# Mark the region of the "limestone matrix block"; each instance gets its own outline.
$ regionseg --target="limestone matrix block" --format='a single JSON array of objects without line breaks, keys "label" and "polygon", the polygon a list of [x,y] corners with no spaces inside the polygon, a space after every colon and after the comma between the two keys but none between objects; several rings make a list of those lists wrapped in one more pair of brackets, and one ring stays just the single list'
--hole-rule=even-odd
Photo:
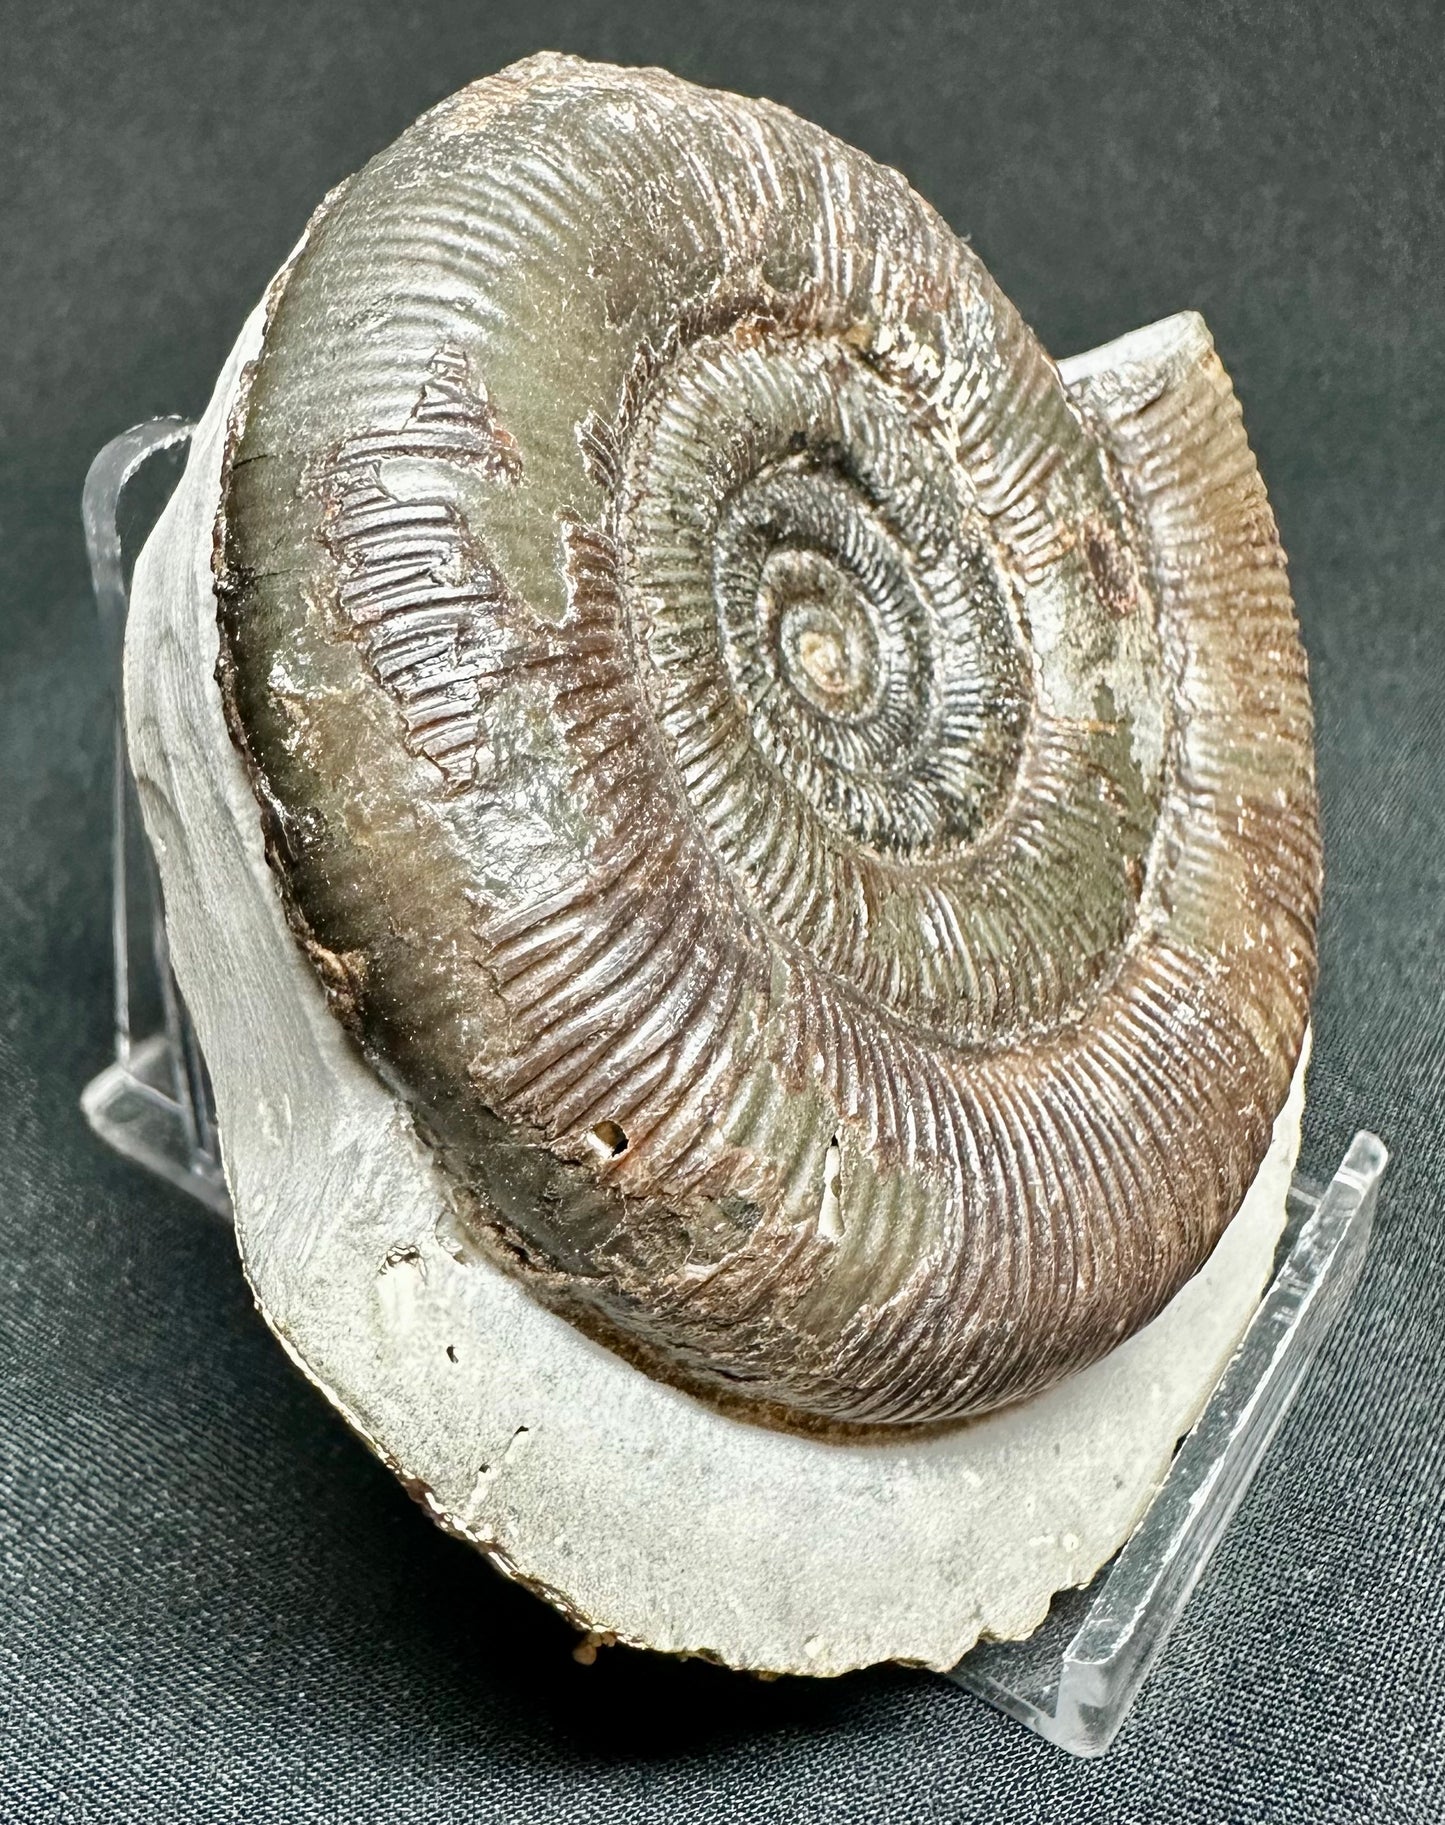
[{"label": "limestone matrix block", "polygon": [[1034,1399],[948,1431],[866,1444],[833,1443],[738,1421],[642,1373],[547,1310],[497,1267],[456,1247],[447,1185],[398,1098],[375,1076],[333,1015],[288,929],[264,855],[256,804],[226,731],[216,683],[217,633],[210,560],[226,417],[241,366],[260,346],[260,311],[246,325],[195,438],[185,476],[137,566],[125,667],[130,751],[163,881],[174,965],[211,1070],[242,1261],[265,1319],[299,1366],[440,1522],[584,1626],[663,1652],[704,1655],[738,1668],[831,1675],[886,1659],[949,1668],[982,1636],[1020,1638],[1039,1624],[1055,1591],[1086,1582],[1129,1534],[1246,1325],[1268,1275],[1298,1144],[1307,1048],[1258,1179],[1206,1265],[1155,1320],[1101,1361]]}]

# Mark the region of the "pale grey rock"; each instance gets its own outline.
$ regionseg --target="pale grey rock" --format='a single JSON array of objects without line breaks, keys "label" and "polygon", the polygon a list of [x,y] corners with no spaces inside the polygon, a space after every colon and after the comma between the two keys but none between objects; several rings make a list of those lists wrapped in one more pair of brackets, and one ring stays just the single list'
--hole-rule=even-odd
[{"label": "pale grey rock", "polygon": [[1258,1179],[1206,1266],[1155,1321],[1102,1361],[1031,1401],[942,1434],[863,1445],[809,1439],[732,1419],[635,1369],[546,1310],[494,1266],[451,1253],[447,1186],[400,1102],[373,1073],[335,1018],[289,931],[263,855],[256,803],[227,734],[213,674],[218,646],[210,564],[225,419],[241,365],[260,345],[260,311],[246,325],[195,439],[185,477],[137,566],[125,689],[132,758],[163,879],[174,963],[211,1070],[242,1259],[262,1313],[294,1360],[440,1521],[585,1626],[660,1651],[706,1655],[740,1668],[830,1674],[891,1658],[948,1668],[981,1636],[1027,1635],[1059,1589],[1087,1581],[1129,1533],[1246,1325],[1269,1271],[1299,1138],[1304,1058]]}]

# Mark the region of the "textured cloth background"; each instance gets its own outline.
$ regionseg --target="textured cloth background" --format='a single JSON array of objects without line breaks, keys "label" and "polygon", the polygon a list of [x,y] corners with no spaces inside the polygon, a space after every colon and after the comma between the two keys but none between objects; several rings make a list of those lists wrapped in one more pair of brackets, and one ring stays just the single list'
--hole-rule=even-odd
[{"label": "textured cloth background", "polygon": [[[1440,5],[1239,5],[772,5],[756,0],[597,4],[26,5],[6,0],[0,25],[0,1465],[0,1820],[70,1820],[898,1820],[1436,1822],[1445,1819],[1445,1450],[1445,1278],[1442,1274],[1445,874],[1445,615],[1445,142]],[[157,411],[198,412],[241,320],[324,190],[460,83],[543,46],[670,66],[690,78],[778,98],[902,170],[976,246],[1053,352],[1069,353],[1187,305],[1203,310],[1236,382],[1288,547],[1316,690],[1329,874],[1305,1162],[1328,1170],[1360,1124],[1380,1130],[1395,1156],[1364,1281],[1123,1734],[1102,1764],[1076,1764],[945,1683],[902,1670],[775,1685],[616,1651],[578,1667],[566,1626],[436,1531],[289,1366],[252,1311],[225,1227],[93,1141],[75,1099],[108,1054],[107,698],[76,510],[87,459],[106,437]]]}]

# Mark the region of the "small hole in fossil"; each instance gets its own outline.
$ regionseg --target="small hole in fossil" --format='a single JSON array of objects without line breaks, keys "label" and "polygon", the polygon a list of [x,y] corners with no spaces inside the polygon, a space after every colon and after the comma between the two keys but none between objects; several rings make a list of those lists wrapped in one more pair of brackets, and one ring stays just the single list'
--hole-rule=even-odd
[{"label": "small hole in fossil", "polygon": [[454,1345],[448,1344],[446,1347],[446,1353],[450,1361],[454,1364],[459,1361],[456,1349]]},{"label": "small hole in fossil", "polygon": [[603,1157],[613,1158],[622,1154],[628,1146],[628,1137],[624,1129],[617,1123],[609,1119],[605,1119],[593,1125],[589,1137],[591,1143]]},{"label": "small hole in fossil", "polygon": [[824,1160],[822,1196],[818,1220],[818,1234],[832,1243],[840,1240],[844,1233],[841,1202],[841,1152],[836,1135],[828,1146]]}]

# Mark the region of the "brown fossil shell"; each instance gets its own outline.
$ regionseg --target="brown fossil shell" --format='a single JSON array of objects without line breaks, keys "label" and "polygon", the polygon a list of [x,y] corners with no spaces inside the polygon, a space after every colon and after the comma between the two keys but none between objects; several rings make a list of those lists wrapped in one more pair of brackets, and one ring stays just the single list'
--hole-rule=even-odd
[{"label": "brown fossil shell", "polygon": [[1100,362],[1062,378],[972,253],[897,176],[774,105],[701,90],[668,76],[542,56],[473,86],[432,111],[325,204],[271,297],[268,327],[233,420],[217,536],[223,691],[294,929],[374,1066],[407,1098],[458,1189],[453,1250],[488,1249],[550,1303],[654,1372],[776,1422],[848,1426],[950,1421],[1029,1393],[1100,1355],[1158,1311],[1210,1252],[1262,1160],[1302,1042],[1313,975],[1320,867],[1306,676],[1277,536],[1227,379],[1197,318],[1164,325],[1138,371]]}]

